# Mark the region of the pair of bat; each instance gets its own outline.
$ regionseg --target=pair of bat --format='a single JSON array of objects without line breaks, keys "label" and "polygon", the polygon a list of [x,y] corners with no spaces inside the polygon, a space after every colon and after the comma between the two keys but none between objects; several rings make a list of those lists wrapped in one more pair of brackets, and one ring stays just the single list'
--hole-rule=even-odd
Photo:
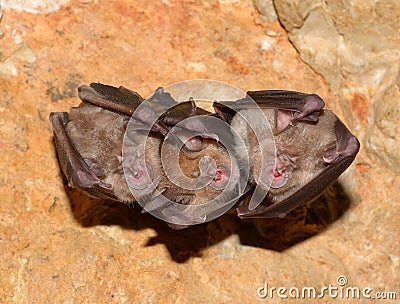
[{"label": "pair of bat", "polygon": [[61,167],[70,185],[93,197],[109,199],[129,204],[139,202],[143,209],[168,222],[171,227],[178,229],[205,222],[217,217],[235,207],[240,218],[260,217],[264,218],[283,217],[291,211],[314,200],[352,163],[359,149],[359,142],[332,111],[323,109],[325,104],[318,95],[289,91],[268,90],[248,92],[241,100],[213,102],[214,114],[196,106],[194,99],[178,103],[160,87],[146,101],[137,93],[122,87],[118,88],[98,83],[78,87],[78,94],[83,103],[67,112],[54,112],[49,114]]}]

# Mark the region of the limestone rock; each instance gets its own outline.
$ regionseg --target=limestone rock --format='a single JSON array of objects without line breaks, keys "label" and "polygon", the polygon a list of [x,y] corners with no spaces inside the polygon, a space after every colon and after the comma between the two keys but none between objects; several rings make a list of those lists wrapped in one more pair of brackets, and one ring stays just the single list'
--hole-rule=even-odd
[{"label": "limestone rock", "polygon": [[[316,72],[321,74],[329,85],[333,93],[339,95],[341,107],[348,123],[356,129],[364,129],[370,121],[379,125],[369,127],[370,132],[367,147],[375,151],[379,151],[379,159],[383,159],[388,168],[398,170],[390,164],[398,163],[397,150],[384,147],[396,145],[391,143],[397,139],[392,137],[386,132],[378,132],[374,131],[380,124],[379,104],[385,99],[385,103],[398,104],[397,94],[390,94],[386,92],[398,92],[396,81],[399,73],[400,53],[400,34],[398,30],[400,14],[400,2],[396,0],[371,1],[303,1],[275,0],[274,3],[280,20],[288,31],[290,39],[299,52],[302,59],[310,65]],[[371,136],[378,136],[374,140]]]},{"label": "limestone rock", "polygon": [[275,10],[273,0],[255,0],[254,2],[257,9],[267,22],[275,22],[277,19],[276,11]]},{"label": "limestone rock", "polygon": [[366,136],[366,141],[368,149],[375,154],[376,158],[384,163],[392,172],[400,173],[400,109],[399,105],[400,97],[399,87],[397,84],[392,86],[387,90],[382,98],[375,102],[373,106],[374,120],[369,129]]},{"label": "limestone rock", "polygon": [[24,1],[18,0],[2,0],[1,3],[4,9],[13,9],[19,11],[23,11],[38,14],[36,13],[42,12],[47,13],[55,11],[59,9],[63,5],[69,2],[71,0],[44,0],[38,1],[22,0]]}]

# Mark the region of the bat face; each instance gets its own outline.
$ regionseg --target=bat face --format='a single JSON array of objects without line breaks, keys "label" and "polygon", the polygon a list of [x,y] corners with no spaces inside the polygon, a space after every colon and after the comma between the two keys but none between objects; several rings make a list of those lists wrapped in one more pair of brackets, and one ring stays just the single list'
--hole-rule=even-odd
[{"label": "bat face", "polygon": [[[239,111],[233,116],[231,123],[234,128],[239,130],[240,136],[244,137],[250,158],[251,176],[250,182],[256,185],[253,196],[245,198],[237,209],[239,217],[282,217],[294,209],[317,198],[329,184],[333,182],[351,163],[359,150],[359,142],[337,117],[334,113],[328,110],[322,110],[324,103],[318,96],[294,92],[280,91],[258,91],[248,93],[260,107],[259,109],[248,107]],[[271,125],[273,135],[267,136],[256,136],[254,129],[263,123]],[[252,117],[261,109],[265,118],[253,120],[253,129],[243,117]],[[266,154],[265,150],[270,152],[274,148],[274,153]],[[216,105],[220,112],[224,111],[220,106]]]},{"label": "bat face", "polygon": [[[242,133],[246,138],[248,151],[250,155],[251,181],[260,187],[261,194],[266,196],[262,203],[261,207],[266,204],[270,205],[283,200],[296,192],[306,184],[311,181],[324,171],[328,165],[324,160],[324,155],[335,149],[336,137],[335,128],[336,116],[330,111],[326,110],[321,113],[317,124],[313,124],[301,122],[295,123],[281,132],[270,137],[257,138],[253,131],[247,126]],[[273,125],[273,110],[269,109],[262,109],[265,116],[270,118],[269,120]],[[241,119],[239,115],[234,118],[231,125],[238,127],[242,124],[237,120]],[[274,153],[263,157],[262,148],[267,149],[273,149]],[[251,114],[252,111],[247,110]]]},{"label": "bat face", "polygon": [[[194,101],[190,100],[172,107],[166,116],[162,117],[162,122],[174,126],[165,137],[160,148],[152,152],[156,160],[160,163],[164,174],[151,197],[146,197],[142,199],[131,189],[134,196],[145,210],[162,219],[174,224],[174,228],[179,228],[206,221],[211,217],[216,217],[230,209],[240,198],[240,185],[239,168],[235,158],[230,157],[229,152],[224,145],[224,138],[216,136],[217,130],[224,129],[226,124],[221,120],[211,116],[209,112],[196,108]],[[129,152],[125,158],[135,153],[139,143],[136,143]],[[143,154],[148,157],[151,152],[147,151]],[[145,136],[138,141],[146,141]],[[151,162],[147,161],[142,162],[147,165]],[[187,119],[182,120],[182,117],[188,117]],[[175,117],[180,117],[180,122]],[[128,125],[128,133],[130,129]]]},{"label": "bat face", "polygon": [[289,91],[264,91],[248,92],[248,98],[253,99],[250,104],[243,99],[232,102],[234,111],[223,103],[214,103],[216,114],[198,108],[194,100],[178,103],[160,87],[146,102],[136,93],[122,87],[118,88],[101,84],[92,84],[78,89],[82,103],[68,113],[58,112],[50,114],[56,146],[62,169],[67,177],[69,184],[91,196],[119,201],[128,204],[138,203],[148,212],[169,223],[171,227],[178,229],[205,222],[221,215],[236,205],[239,217],[272,217],[283,216],[292,210],[314,199],[350,165],[359,149],[358,141],[332,111],[322,110],[324,103],[318,96]]}]

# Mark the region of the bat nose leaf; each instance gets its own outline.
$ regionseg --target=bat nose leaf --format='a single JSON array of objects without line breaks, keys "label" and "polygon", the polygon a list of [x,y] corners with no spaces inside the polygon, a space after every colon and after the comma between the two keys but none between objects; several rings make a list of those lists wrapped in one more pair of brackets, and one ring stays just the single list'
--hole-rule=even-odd
[{"label": "bat nose leaf", "polygon": [[146,165],[134,163],[129,167],[127,168],[127,172],[126,177],[128,185],[134,189],[140,190],[144,189],[150,185],[151,185],[153,178],[153,173],[150,167],[146,166]]},{"label": "bat nose leaf", "polygon": [[229,181],[230,171],[227,167],[223,166],[218,166],[213,180],[211,184],[212,187],[217,190],[224,190],[227,185]]}]

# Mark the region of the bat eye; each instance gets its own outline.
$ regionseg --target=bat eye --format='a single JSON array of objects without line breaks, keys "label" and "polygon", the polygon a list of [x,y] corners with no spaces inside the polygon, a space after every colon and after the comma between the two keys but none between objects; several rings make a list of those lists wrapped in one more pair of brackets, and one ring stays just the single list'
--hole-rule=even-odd
[{"label": "bat eye", "polygon": [[211,184],[212,187],[217,190],[223,190],[227,185],[229,181],[229,169],[224,166],[218,166],[216,171],[215,175]]},{"label": "bat eye", "polygon": [[134,189],[140,190],[144,189],[150,185],[152,184],[153,174],[152,170],[148,166],[140,164],[135,163],[130,166],[126,168],[127,172],[127,174],[125,174],[128,185]]}]

